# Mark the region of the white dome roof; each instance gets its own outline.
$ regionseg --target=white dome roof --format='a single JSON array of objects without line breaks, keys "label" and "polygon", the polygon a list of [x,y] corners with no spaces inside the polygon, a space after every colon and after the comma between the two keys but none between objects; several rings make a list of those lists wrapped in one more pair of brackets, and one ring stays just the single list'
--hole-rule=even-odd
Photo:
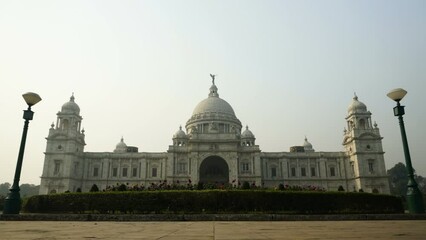
[{"label": "white dome roof", "polygon": [[218,89],[214,83],[210,88],[210,92],[207,98],[198,103],[195,108],[191,117],[186,124],[186,129],[193,129],[197,128],[198,124],[203,123],[201,124],[209,123],[207,124],[216,123],[223,123],[230,124],[230,126],[238,132],[241,132],[241,122],[237,118],[233,109],[229,103],[219,97]]},{"label": "white dome roof", "polygon": [[355,95],[351,104],[349,105],[348,110],[348,114],[357,113],[363,113],[367,112],[367,108],[365,104],[359,101],[358,102],[358,97]]},{"label": "white dome roof", "polygon": [[255,138],[254,134],[249,130],[248,126],[246,126],[246,129],[241,135],[242,138]]},{"label": "white dome roof", "polygon": [[303,145],[305,151],[308,152],[312,152],[314,151],[313,146],[307,139],[306,137],[305,137]]},{"label": "white dome roof", "polygon": [[305,138],[303,145],[305,148],[312,148],[312,144],[309,142],[308,141],[306,137]]},{"label": "white dome roof", "polygon": [[74,102],[74,98],[73,94],[70,98],[70,101],[62,105],[61,112],[64,113],[74,113],[78,115],[79,115],[80,111],[80,109],[78,105]]},{"label": "white dome roof", "polygon": [[126,152],[127,150],[127,146],[124,142],[123,136],[118,144],[116,144],[116,148],[115,148],[114,152]]},{"label": "white dome roof", "polygon": [[173,138],[185,138],[187,137],[184,131],[183,131],[181,126],[180,126],[178,131],[173,135]]},{"label": "white dome roof", "polygon": [[196,115],[204,113],[221,113],[229,115],[236,117],[233,109],[229,103],[228,103],[224,100],[218,97],[207,97],[209,98],[205,99],[198,104],[195,108],[192,115]]}]

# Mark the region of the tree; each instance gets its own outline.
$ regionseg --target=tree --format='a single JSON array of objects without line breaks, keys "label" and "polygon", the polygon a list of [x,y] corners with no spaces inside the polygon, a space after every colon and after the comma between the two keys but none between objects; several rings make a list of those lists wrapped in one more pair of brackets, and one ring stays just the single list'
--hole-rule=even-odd
[{"label": "tree", "polygon": [[[399,162],[392,168],[387,171],[388,176],[389,174],[390,190],[391,194],[405,196],[407,192],[408,174],[406,167],[403,163]],[[419,190],[424,194],[426,194],[426,178],[425,178],[420,175],[414,175],[414,178],[418,185]]]},{"label": "tree", "polygon": [[[25,183],[20,185],[20,193],[21,197],[28,197],[39,194],[39,185],[29,184],[25,184]],[[0,195],[3,196],[7,196],[8,192],[9,194],[9,189],[11,188],[11,184],[7,182],[0,184]]]},{"label": "tree", "polygon": [[407,190],[408,176],[407,178],[408,172],[406,168],[406,167],[403,163],[399,162],[392,168],[387,171],[387,173],[389,177],[390,186],[390,190],[391,194],[396,195],[404,196],[406,194]]},{"label": "tree", "polygon": [[20,191],[21,197],[29,197],[34,195],[38,195],[39,193],[39,185],[29,184],[21,184],[20,187]]},{"label": "tree", "polygon": [[99,190],[98,186],[95,184],[93,184],[90,190],[90,192],[98,192]]},{"label": "tree", "polygon": [[11,184],[7,182],[0,184],[0,195],[2,196],[6,196],[9,192],[9,190],[11,186]]}]

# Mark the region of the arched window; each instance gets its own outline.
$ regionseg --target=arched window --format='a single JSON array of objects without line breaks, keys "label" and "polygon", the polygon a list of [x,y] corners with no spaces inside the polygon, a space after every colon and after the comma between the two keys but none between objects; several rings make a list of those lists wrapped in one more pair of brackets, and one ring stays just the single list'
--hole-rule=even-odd
[{"label": "arched window", "polygon": [[366,123],[364,119],[360,119],[359,122],[359,127],[357,128],[364,129],[366,128]]},{"label": "arched window", "polygon": [[68,129],[69,127],[69,121],[67,119],[63,119],[62,122],[62,127],[63,131],[64,129]]}]

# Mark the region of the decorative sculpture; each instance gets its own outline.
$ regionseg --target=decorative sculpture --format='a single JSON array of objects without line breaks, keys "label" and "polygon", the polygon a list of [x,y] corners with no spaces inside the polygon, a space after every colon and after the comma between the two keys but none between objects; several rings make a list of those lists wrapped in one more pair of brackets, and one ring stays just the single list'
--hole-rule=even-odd
[{"label": "decorative sculpture", "polygon": [[214,74],[210,74],[210,75],[212,79],[212,84],[215,85],[215,79],[216,75]]}]

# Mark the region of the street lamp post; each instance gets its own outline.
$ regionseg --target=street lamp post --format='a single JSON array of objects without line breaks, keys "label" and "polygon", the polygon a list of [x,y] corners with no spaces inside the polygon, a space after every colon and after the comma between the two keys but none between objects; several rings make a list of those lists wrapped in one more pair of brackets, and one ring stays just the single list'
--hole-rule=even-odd
[{"label": "street lamp post", "polygon": [[4,211],[3,209],[3,214],[19,214],[21,206],[21,202],[20,193],[19,183],[21,172],[23,159],[26,140],[27,133],[28,129],[29,121],[33,119],[34,112],[30,108],[41,100],[40,96],[35,93],[29,92],[22,95],[24,99],[28,105],[28,109],[24,110],[23,119],[25,119],[23,131],[18,157],[13,184],[8,195],[5,200]]},{"label": "street lamp post", "polygon": [[406,165],[408,173],[408,177],[407,192],[406,196],[409,213],[424,213],[425,211],[423,203],[423,199],[421,191],[420,191],[416,182],[414,178],[414,172],[411,161],[407,138],[403,119],[403,115],[405,114],[404,106],[400,106],[400,102],[407,93],[408,92],[401,88],[396,89],[392,90],[387,94],[388,97],[397,102],[397,106],[393,108],[394,115],[398,117],[400,126],[402,140],[405,158]]}]

